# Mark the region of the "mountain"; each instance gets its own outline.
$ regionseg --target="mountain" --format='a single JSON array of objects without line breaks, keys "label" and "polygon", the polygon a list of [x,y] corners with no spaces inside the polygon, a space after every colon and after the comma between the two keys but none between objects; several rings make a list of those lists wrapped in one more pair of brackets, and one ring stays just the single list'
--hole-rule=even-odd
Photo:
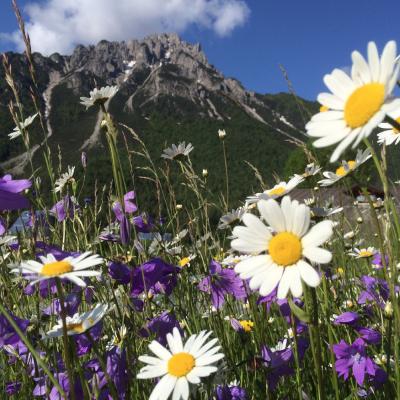
[{"label": "mountain", "polygon": [[[81,151],[87,152],[89,157],[88,179],[103,182],[109,165],[101,128],[101,113],[93,107],[87,111],[79,102],[80,96],[87,96],[94,87],[117,84],[119,91],[107,106],[116,121],[131,126],[147,146],[157,165],[161,165],[160,155],[165,147],[180,141],[191,142],[195,149],[191,155],[196,173],[206,168],[210,171],[209,184],[211,190],[221,191],[221,180],[225,174],[218,129],[225,129],[227,133],[226,144],[234,198],[239,198],[258,186],[253,172],[243,161],[248,161],[257,167],[269,183],[273,183],[272,173],[283,173],[288,159],[297,148],[296,143],[306,142],[304,126],[317,105],[284,93],[273,95],[256,93],[246,90],[238,80],[226,77],[209,63],[200,45],[186,43],[175,34],[151,35],[140,41],[110,42],[104,40],[93,46],[77,46],[71,55],[52,54],[48,57],[33,53],[40,106],[45,122],[48,136],[44,139],[37,120],[30,131],[34,166],[43,165],[40,148],[46,139],[56,162],[61,151],[63,168],[68,164],[79,164]],[[27,172],[28,158],[20,138],[10,141],[7,135],[15,127],[7,108],[13,95],[5,82],[4,70],[0,70],[0,169],[18,175]],[[6,53],[27,115],[34,113],[30,92],[33,88],[25,55]],[[137,145],[128,133],[127,138],[128,147]],[[121,146],[126,142],[120,139]]]}]

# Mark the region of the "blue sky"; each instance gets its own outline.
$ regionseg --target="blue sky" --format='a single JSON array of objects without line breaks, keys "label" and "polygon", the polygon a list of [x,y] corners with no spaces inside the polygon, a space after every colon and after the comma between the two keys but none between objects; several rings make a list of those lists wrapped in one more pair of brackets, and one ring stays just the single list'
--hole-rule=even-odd
[{"label": "blue sky", "polygon": [[[297,94],[308,99],[315,99],[318,93],[324,90],[322,76],[336,67],[345,67],[349,65],[351,51],[357,49],[365,54],[368,40],[375,40],[380,50],[389,39],[400,39],[399,28],[400,2],[395,0],[378,1],[374,0],[361,1],[329,0],[319,1],[311,0],[305,1],[245,0],[251,14],[242,26],[238,26],[227,36],[218,35],[215,30],[194,24],[188,24],[180,34],[187,41],[201,43],[209,61],[226,75],[239,79],[246,88],[262,93],[274,93],[287,90],[287,86],[278,65],[284,66]],[[0,1],[0,32],[11,33],[17,28],[11,7],[11,1],[4,0]],[[14,44],[0,40],[0,52],[15,49]],[[23,8],[28,1],[19,0],[19,5]],[[39,0],[42,4],[48,0]]]}]

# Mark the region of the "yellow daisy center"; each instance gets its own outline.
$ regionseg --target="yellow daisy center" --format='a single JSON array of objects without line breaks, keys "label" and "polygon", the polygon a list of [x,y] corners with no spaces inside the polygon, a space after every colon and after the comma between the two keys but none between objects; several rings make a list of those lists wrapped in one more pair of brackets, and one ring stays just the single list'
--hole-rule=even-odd
[{"label": "yellow daisy center", "polygon": [[194,368],[195,364],[195,358],[190,354],[185,352],[181,352],[173,355],[168,362],[168,372],[169,374],[179,378],[185,376]]},{"label": "yellow daisy center", "polygon": [[301,242],[299,237],[292,233],[288,232],[281,232],[276,235],[271,239],[269,243],[268,250],[269,254],[275,263],[282,266],[287,266],[295,264],[302,256],[302,247]]},{"label": "yellow daisy center", "polygon": [[83,323],[69,323],[71,324],[67,324],[66,329],[67,327],[67,331],[72,331],[78,333],[83,333],[85,330],[83,326]]},{"label": "yellow daisy center", "polygon": [[344,110],[344,118],[348,126],[354,129],[365,125],[379,110],[384,102],[385,96],[385,86],[380,83],[370,83],[362,86],[353,91],[353,92],[347,99]]},{"label": "yellow daisy center", "polygon": [[254,325],[254,323],[252,321],[248,320],[241,320],[239,322],[245,332],[251,332]]},{"label": "yellow daisy center", "polygon": [[40,274],[44,276],[57,276],[73,271],[73,266],[67,261],[58,261],[49,263],[43,265],[42,270],[41,268]]},{"label": "yellow daisy center", "polygon": [[320,108],[320,112],[325,112],[329,111],[329,108],[326,106],[321,106]]},{"label": "yellow daisy center", "polygon": [[186,257],[182,258],[179,262],[179,266],[182,267],[186,266],[190,261],[190,258],[189,257]]},{"label": "yellow daisy center", "polygon": [[343,165],[340,167],[336,169],[336,175],[339,176],[343,177],[343,176],[347,175],[347,173],[354,169],[356,166],[356,162],[353,160],[351,160],[347,162],[347,164],[349,168],[348,170],[345,169]]},{"label": "yellow daisy center", "polygon": [[275,195],[279,196],[283,195],[286,191],[286,188],[281,186],[277,186],[279,187],[274,188],[270,190],[269,190],[268,194],[271,195]]},{"label": "yellow daisy center", "polygon": [[370,251],[366,250],[361,250],[359,253],[359,257],[365,258],[373,256],[374,253]]}]

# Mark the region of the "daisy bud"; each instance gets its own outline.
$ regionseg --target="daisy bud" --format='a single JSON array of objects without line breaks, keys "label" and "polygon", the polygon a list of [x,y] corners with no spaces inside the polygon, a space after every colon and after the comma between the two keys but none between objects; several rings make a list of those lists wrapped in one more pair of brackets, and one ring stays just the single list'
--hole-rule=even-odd
[{"label": "daisy bud", "polygon": [[357,223],[361,224],[362,222],[363,224],[363,218],[362,217],[358,217],[357,219]]},{"label": "daisy bud", "polygon": [[207,177],[208,175],[208,170],[207,169],[203,169],[202,172],[203,177]]},{"label": "daisy bud", "polygon": [[100,128],[106,128],[107,126],[107,122],[104,118],[101,122],[100,126],[102,127]]},{"label": "daisy bud", "polygon": [[177,210],[181,210],[183,208],[182,204],[177,204],[176,207]]},{"label": "daisy bud", "polygon": [[393,307],[391,302],[389,301],[388,300],[385,304],[384,311],[385,315],[390,318],[391,316],[392,318],[393,312]]},{"label": "daisy bud", "polygon": [[220,139],[224,139],[226,135],[226,134],[225,130],[218,130],[218,134]]}]

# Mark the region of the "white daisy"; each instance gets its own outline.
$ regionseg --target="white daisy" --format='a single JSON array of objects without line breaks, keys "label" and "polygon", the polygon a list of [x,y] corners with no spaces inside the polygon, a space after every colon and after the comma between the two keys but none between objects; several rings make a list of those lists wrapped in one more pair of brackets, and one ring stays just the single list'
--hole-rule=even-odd
[{"label": "white daisy", "polygon": [[343,211],[343,207],[311,207],[311,217],[314,218],[324,218],[329,217],[335,214],[339,213]]},{"label": "white daisy", "polygon": [[10,134],[8,134],[10,140],[12,140],[22,135],[22,131],[29,126],[30,126],[35,119],[38,115],[38,113],[34,114],[34,115],[27,118],[23,122],[18,125],[20,126],[16,126]]},{"label": "white daisy", "polygon": [[96,88],[90,92],[90,96],[89,98],[85,97],[80,97],[81,102],[79,103],[87,107],[87,109],[92,106],[96,104],[103,104],[117,93],[119,87],[115,86],[107,86],[99,89]]},{"label": "white daisy", "polygon": [[243,215],[246,211],[246,208],[242,207],[240,207],[236,209],[233,209],[229,212],[221,217],[219,221],[218,228],[219,229],[227,229],[233,223],[240,220]]},{"label": "white daisy", "polygon": [[[81,334],[85,332],[94,326],[103,318],[106,313],[108,308],[108,304],[97,304],[94,309],[91,310],[80,315],[79,313],[74,314],[73,317],[66,316],[66,326],[68,335],[74,335]],[[57,323],[44,337],[47,338],[59,337],[63,335],[63,326],[61,318]]]},{"label": "white daisy", "polygon": [[396,62],[396,45],[395,41],[389,41],[386,45],[380,58],[375,42],[368,42],[368,63],[358,51],[353,51],[351,77],[339,69],[334,69],[331,74],[324,75],[324,82],[332,93],[320,93],[317,100],[328,109],[313,116],[311,120],[306,126],[308,136],[320,138],[313,143],[315,147],[325,147],[339,143],[331,157],[331,162],[335,162],[349,145],[354,142],[353,148],[357,146],[363,138],[368,137],[374,128],[380,124],[388,113],[399,107],[399,100],[394,100],[391,96],[398,80],[400,64]]},{"label": "white daisy", "polygon": [[[384,122],[379,124],[379,128],[385,129],[378,133],[378,143],[381,144],[385,143],[387,145],[395,144],[396,146],[400,141],[400,130],[394,127],[390,123]],[[400,108],[394,112],[389,114],[390,117],[398,123],[400,124]]]},{"label": "white daisy", "polygon": [[320,180],[318,183],[319,185],[324,187],[332,185],[349,174],[349,173],[357,168],[367,160],[373,156],[371,154],[368,148],[363,152],[358,150],[355,160],[346,161],[342,160],[342,165],[336,169],[335,173],[330,171],[323,172],[324,179]]},{"label": "white daisy", "polygon": [[198,335],[191,335],[184,345],[178,328],[174,327],[172,334],[168,333],[166,337],[169,346],[169,350],[156,341],[150,343],[149,348],[157,357],[145,355],[138,358],[147,365],[141,369],[137,376],[138,379],[149,379],[161,377],[150,395],[149,400],[167,400],[171,394],[173,399],[177,400],[181,399],[186,400],[189,398],[189,383],[196,384],[200,383],[200,378],[206,377],[217,371],[217,367],[212,365],[224,357],[224,354],[218,352],[221,346],[216,346],[218,339],[213,339],[206,343],[212,332],[201,331]]},{"label": "white daisy", "polygon": [[369,258],[373,256],[377,253],[377,251],[374,247],[370,246],[371,247],[358,249],[359,248],[354,248],[353,251],[349,252],[349,256],[350,255],[356,258]]},{"label": "white daisy", "polygon": [[18,267],[11,270],[12,273],[17,273],[30,274],[25,276],[25,277],[33,280],[32,284],[48,279],[56,277],[63,279],[67,279],[81,287],[86,287],[86,283],[80,277],[90,277],[102,275],[100,271],[86,270],[89,268],[103,263],[103,259],[99,256],[95,254],[91,255],[91,252],[85,252],[76,257],[70,256],[58,262],[52,253],[45,256],[39,256],[41,263],[34,260],[22,261]]},{"label": "white daisy", "polygon": [[246,206],[257,202],[262,199],[264,200],[273,199],[279,198],[287,194],[302,182],[304,181],[304,177],[296,174],[287,182],[281,182],[275,185],[272,189],[268,189],[261,193],[256,193],[255,195],[247,197],[246,202]]},{"label": "white daisy", "polygon": [[163,154],[160,156],[165,159],[169,159],[172,160],[181,156],[188,156],[188,155],[194,148],[191,143],[186,144],[185,142],[180,142],[177,147],[174,143],[170,148],[163,149]]},{"label": "white daisy", "polygon": [[244,280],[250,279],[249,285],[252,290],[258,289],[262,296],[268,295],[278,285],[277,295],[279,299],[286,298],[289,288],[293,296],[298,297],[302,295],[302,279],[308,286],[315,287],[320,284],[320,277],[318,273],[304,258],[312,262],[324,264],[330,262],[332,255],[329,251],[319,247],[332,236],[332,222],[328,220],[319,223],[309,230],[311,216],[309,207],[285,196],[280,205],[273,199],[267,201],[261,200],[257,203],[258,209],[262,217],[272,229],[273,233],[259,218],[252,214],[246,213],[242,219],[246,226],[238,226],[234,228],[233,233],[236,237],[231,243],[231,247],[238,252],[253,255],[248,259],[236,264],[235,271]]},{"label": "white daisy", "polygon": [[56,186],[54,190],[55,193],[60,192],[61,192],[63,188],[66,184],[74,179],[73,177],[75,169],[74,165],[73,167],[68,166],[67,172],[63,173],[60,178],[56,180],[55,185]]},{"label": "white daisy", "polygon": [[233,255],[231,254],[223,259],[221,262],[222,265],[227,266],[233,266],[244,260],[249,258],[250,257],[252,256],[248,255]]}]

